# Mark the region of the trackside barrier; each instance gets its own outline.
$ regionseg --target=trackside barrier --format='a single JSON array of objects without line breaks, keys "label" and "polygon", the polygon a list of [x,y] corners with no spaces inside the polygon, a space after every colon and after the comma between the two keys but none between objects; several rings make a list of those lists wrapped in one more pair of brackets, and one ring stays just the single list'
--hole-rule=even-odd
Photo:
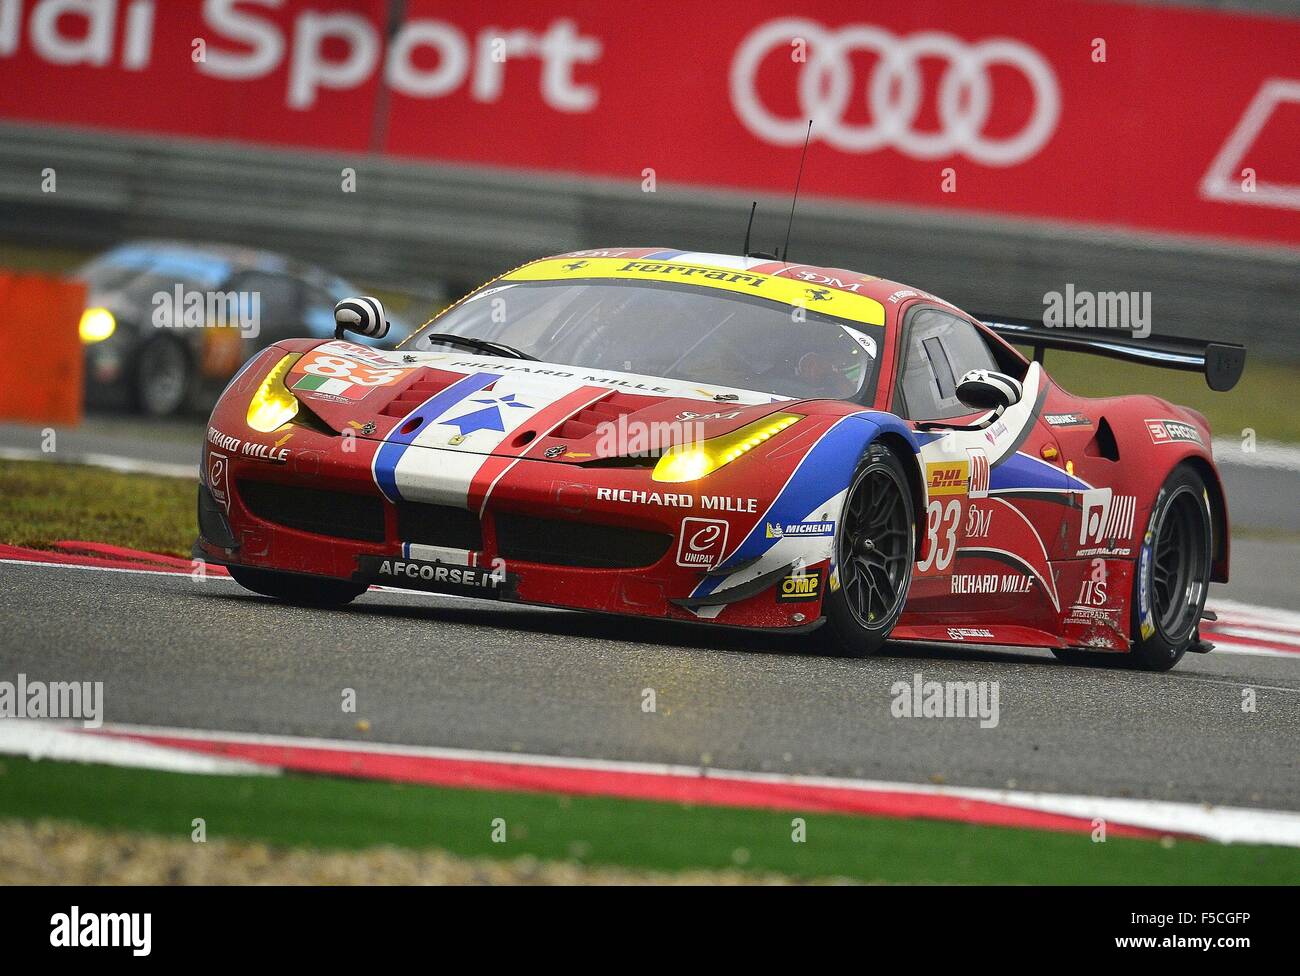
[{"label": "trackside barrier", "polygon": [[85,299],[85,284],[56,276],[0,269],[0,390],[0,419],[76,426],[81,421],[83,405],[83,354],[78,330]]}]

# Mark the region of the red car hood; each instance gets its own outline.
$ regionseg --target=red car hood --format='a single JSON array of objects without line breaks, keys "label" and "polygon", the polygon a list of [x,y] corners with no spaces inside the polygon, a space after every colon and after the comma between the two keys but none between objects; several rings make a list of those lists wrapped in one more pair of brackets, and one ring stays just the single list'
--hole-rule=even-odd
[{"label": "red car hood", "polygon": [[285,380],[301,403],[334,430],[373,440],[399,440],[409,444],[471,453],[537,457],[557,461],[581,461],[667,447],[683,438],[713,437],[753,422],[791,402],[768,393],[632,373],[452,352],[384,352],[334,340],[305,352]]}]

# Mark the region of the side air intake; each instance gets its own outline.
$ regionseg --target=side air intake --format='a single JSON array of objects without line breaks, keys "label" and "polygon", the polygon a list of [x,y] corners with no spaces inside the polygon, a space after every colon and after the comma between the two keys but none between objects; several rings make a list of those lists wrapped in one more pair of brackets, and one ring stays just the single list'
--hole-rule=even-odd
[{"label": "side air intake", "polygon": [[1100,418],[1097,424],[1095,435],[1085,448],[1085,455],[1102,458],[1114,462],[1120,459],[1117,442],[1111,427],[1105,418]]}]

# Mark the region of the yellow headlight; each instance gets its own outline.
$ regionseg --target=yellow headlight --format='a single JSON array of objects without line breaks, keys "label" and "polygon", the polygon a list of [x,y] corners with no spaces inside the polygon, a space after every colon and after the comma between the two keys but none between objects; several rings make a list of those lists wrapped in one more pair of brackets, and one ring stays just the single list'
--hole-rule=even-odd
[{"label": "yellow headlight", "polygon": [[300,406],[297,400],[284,384],[284,378],[295,363],[301,358],[301,354],[291,354],[283,356],[267,375],[250,401],[247,416],[247,425],[254,430],[266,433],[274,431],[295,417]]},{"label": "yellow headlight", "polygon": [[91,344],[102,341],[108,338],[114,333],[116,326],[115,316],[107,309],[99,306],[85,309],[80,319],[79,326],[79,334],[81,341],[85,344]]},{"label": "yellow headlight", "polygon": [[697,480],[738,458],[803,418],[800,414],[780,413],[762,419],[727,434],[688,446],[676,447],[665,453],[657,463],[652,475],[654,481],[677,483]]}]

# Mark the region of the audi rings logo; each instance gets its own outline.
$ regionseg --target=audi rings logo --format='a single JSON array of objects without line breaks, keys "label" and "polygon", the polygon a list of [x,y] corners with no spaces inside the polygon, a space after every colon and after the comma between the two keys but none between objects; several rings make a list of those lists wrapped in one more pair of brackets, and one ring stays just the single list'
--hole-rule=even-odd
[{"label": "audi rings logo", "polygon": [[[730,81],[733,106],[751,132],[774,145],[802,145],[808,118],[815,120],[812,135],[845,152],[866,153],[889,147],[917,159],[931,160],[959,153],[988,166],[1011,166],[1034,156],[1054,133],[1060,112],[1059,87],[1051,66],[1035,49],[1009,38],[989,38],[971,45],[950,34],[928,31],[901,38],[873,25],[850,25],[832,31],[809,19],[785,18],[761,25],[740,44],[731,67]],[[806,42],[806,56],[798,82],[799,118],[784,118],[770,111],[755,88],[759,65],[775,50],[790,52],[795,38]],[[1020,131],[1005,137],[990,138],[982,134],[992,110],[992,84],[988,69],[996,64],[1014,68],[1030,83],[1034,101],[1032,114]],[[924,97],[921,58],[941,58],[947,65],[939,85],[936,102],[940,126],[933,132],[913,128]],[[857,125],[844,121],[855,93],[852,51],[872,52],[879,57],[864,87],[870,120]]]}]

